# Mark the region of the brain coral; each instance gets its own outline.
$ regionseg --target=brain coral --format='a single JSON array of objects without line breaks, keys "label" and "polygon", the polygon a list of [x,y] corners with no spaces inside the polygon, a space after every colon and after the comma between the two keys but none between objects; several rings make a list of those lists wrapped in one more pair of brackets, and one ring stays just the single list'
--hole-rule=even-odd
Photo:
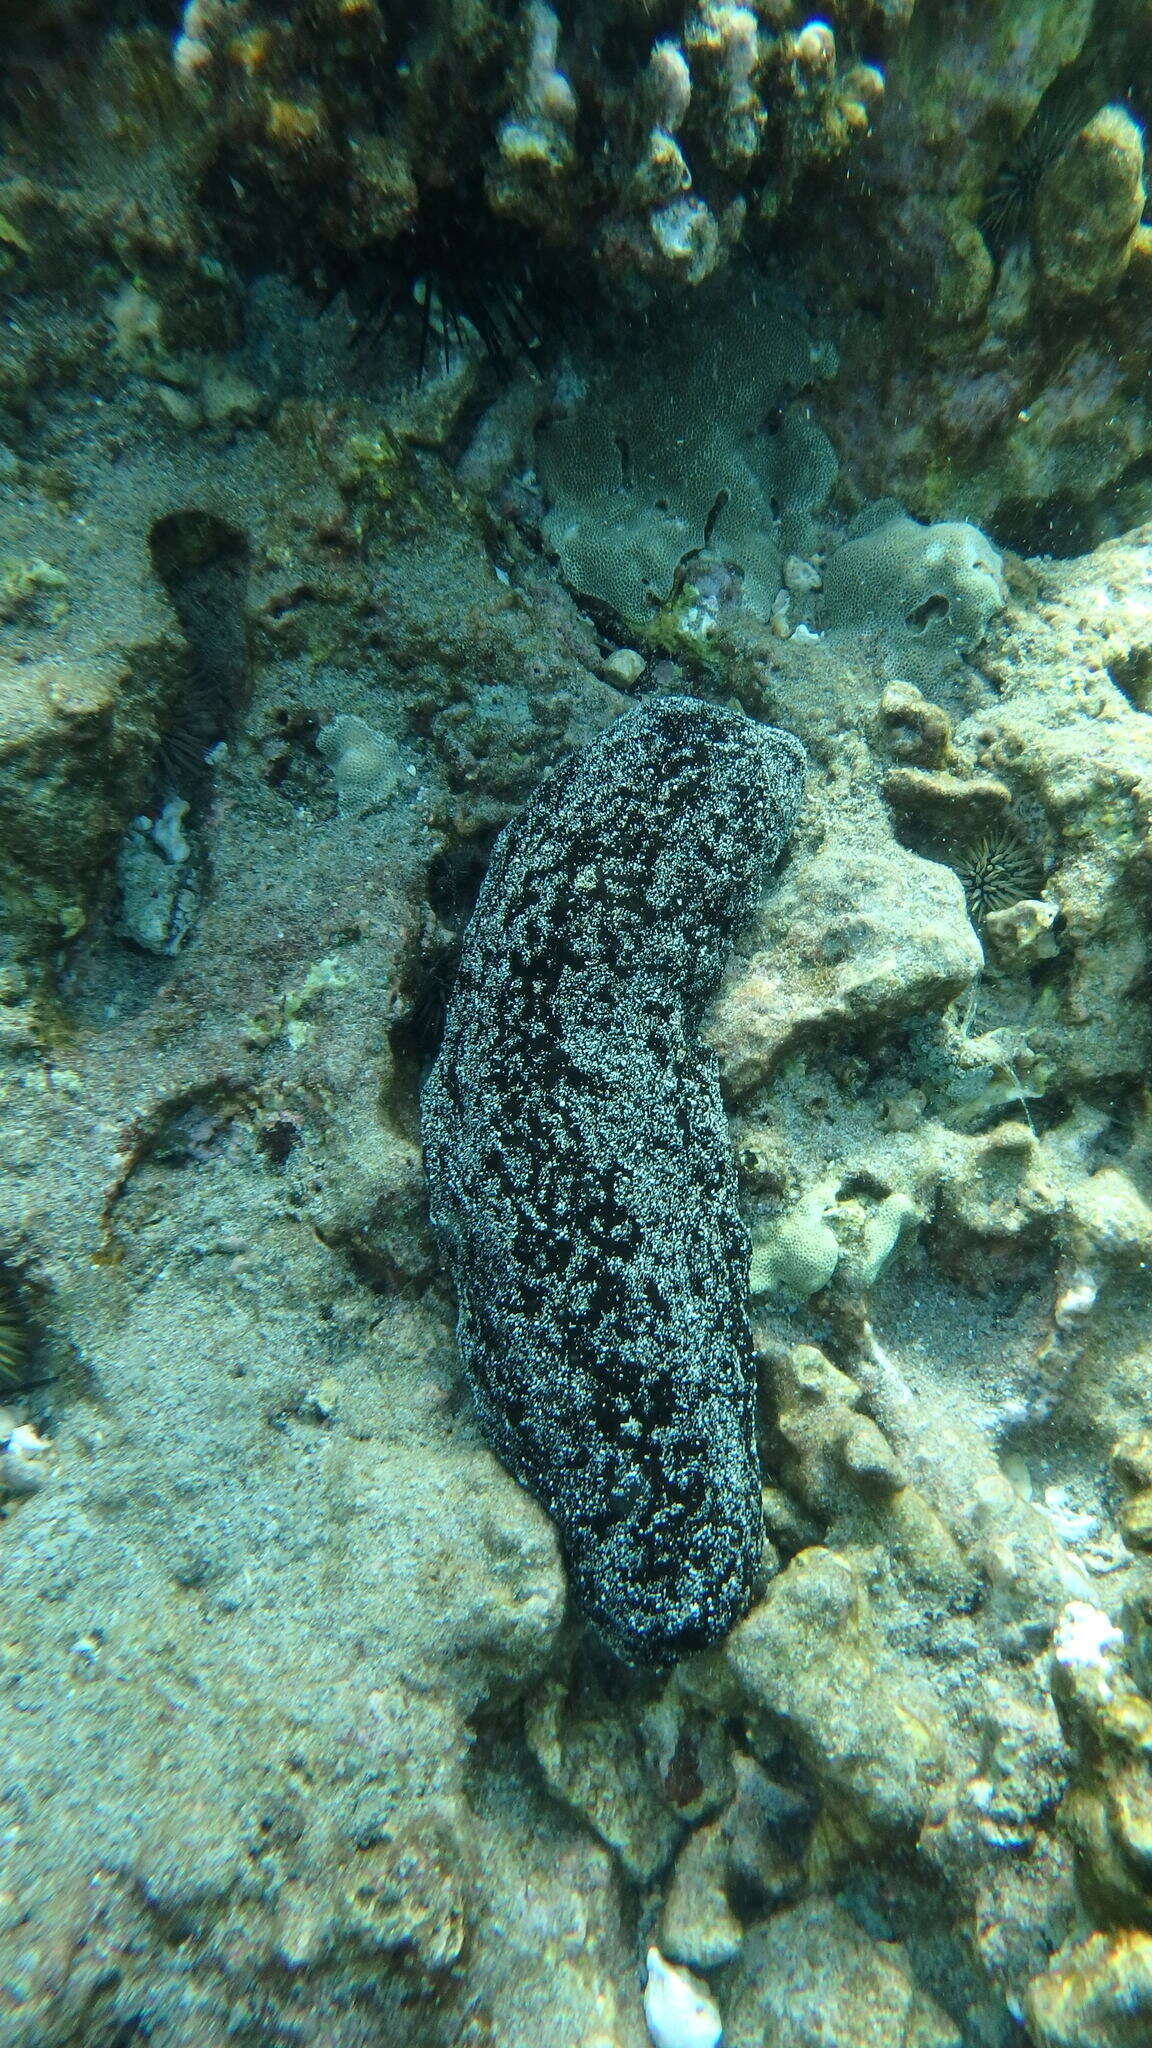
[{"label": "brain coral", "polygon": [[802,551],[810,542],[809,512],[824,499],[837,473],[832,446],[801,404],[787,401],[835,368],[832,352],[814,343],[796,315],[751,280],[729,280],[723,295],[710,290],[690,312],[668,320],[588,377],[582,396],[538,437],[538,471],[551,505],[543,531],[571,586],[635,622],[669,594],[682,557],[703,547],[741,567],[747,600],[767,612],[780,585],[781,549]]},{"label": "brain coral", "polygon": [[822,626],[837,631],[879,626],[907,649],[917,648],[942,657],[978,641],[1006,600],[1001,557],[978,528],[962,522],[940,522],[925,527],[888,502],[858,518],[847,540],[831,554],[826,565],[820,615]]}]

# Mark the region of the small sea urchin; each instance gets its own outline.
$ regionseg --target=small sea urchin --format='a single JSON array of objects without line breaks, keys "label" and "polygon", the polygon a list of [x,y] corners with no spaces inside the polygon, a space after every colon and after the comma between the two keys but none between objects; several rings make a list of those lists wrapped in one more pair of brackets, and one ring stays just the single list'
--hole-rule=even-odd
[{"label": "small sea urchin", "polygon": [[982,925],[991,914],[1025,899],[1036,897],[1043,885],[1043,876],[1037,858],[1029,845],[1010,827],[998,823],[974,837],[958,849],[952,864],[963,885],[970,915],[976,926]]},{"label": "small sea urchin", "polygon": [[1076,111],[1042,104],[987,185],[976,222],[993,257],[1001,260],[1013,245],[1025,240],[1030,230],[1033,208],[1044,175],[1076,133],[1083,117]]},{"label": "small sea urchin", "polygon": [[4,1269],[0,1266],[0,1396],[24,1386],[31,1348],[30,1333],[13,1286]]}]

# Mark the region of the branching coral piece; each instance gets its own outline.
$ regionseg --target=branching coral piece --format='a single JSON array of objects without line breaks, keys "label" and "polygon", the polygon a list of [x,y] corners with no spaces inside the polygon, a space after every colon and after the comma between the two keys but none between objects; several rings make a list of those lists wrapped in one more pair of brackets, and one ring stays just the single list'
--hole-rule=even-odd
[{"label": "branching coral piece", "polygon": [[[322,262],[330,252],[380,254],[445,190],[470,195],[463,233],[482,233],[484,206],[619,278],[671,278],[697,285],[719,265],[753,210],[770,219],[784,205],[808,165],[837,156],[866,131],[884,83],[873,65],[841,67],[836,37],[823,20],[774,33],[753,8],[736,0],[697,0],[648,47],[622,58],[591,9],[578,7],[562,20],[547,0],[522,0],[518,9],[444,8],[421,33],[391,0],[316,0],[306,9],[280,9],[267,0],[187,0],[173,52],[176,75],[204,109],[207,167],[223,192],[235,178],[250,214],[255,199],[273,236],[283,236],[291,214]],[[247,218],[235,231],[253,236],[255,224]]]}]

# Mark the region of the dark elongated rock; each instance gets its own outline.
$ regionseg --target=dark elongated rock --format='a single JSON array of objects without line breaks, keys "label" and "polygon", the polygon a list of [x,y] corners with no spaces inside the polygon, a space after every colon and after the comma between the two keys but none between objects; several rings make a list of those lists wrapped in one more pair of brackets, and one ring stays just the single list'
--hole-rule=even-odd
[{"label": "dark elongated rock", "polygon": [[422,1113],[431,1213],[457,1284],[459,1346],[485,1433],[499,1456],[556,1520],[574,1594],[604,1639],[629,1662],[664,1662],[718,1639],[746,1609],[763,1542],[747,1290],[748,1258],[714,1056],[698,1039],[700,1015],[719,981],[728,952],[788,834],[801,794],[804,756],[798,741],[727,710],[688,699],[647,699],[544,779],[524,811],[500,834],[467,932],[440,1053],[424,1089]]}]

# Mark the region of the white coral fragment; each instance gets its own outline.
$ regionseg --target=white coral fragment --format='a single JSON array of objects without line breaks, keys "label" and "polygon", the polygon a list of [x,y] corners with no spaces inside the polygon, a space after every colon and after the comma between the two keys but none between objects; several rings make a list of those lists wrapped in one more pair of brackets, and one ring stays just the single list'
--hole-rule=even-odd
[{"label": "white coral fragment", "polygon": [[734,166],[756,156],[766,123],[766,111],[753,83],[762,59],[757,18],[751,9],[728,0],[703,0],[698,12],[689,22],[684,33],[689,55],[708,76],[719,119],[714,140],[722,160]]},{"label": "white coral fragment", "polygon": [[648,1978],[644,1996],[645,2018],[653,2048],[717,2048],[722,2039],[722,2025],[718,2009],[705,1988],[689,1973],[667,1962],[654,1946],[647,1951]]},{"label": "white coral fragment", "polygon": [[1053,1640],[1053,1654],[1058,1664],[1073,1667],[1105,1667],[1111,1656],[1123,1647],[1123,1636],[1103,1611],[1083,1601],[1071,1601],[1062,1609]]},{"label": "white coral fragment", "polygon": [[794,1304],[804,1301],[828,1284],[834,1274],[840,1255],[840,1243],[828,1219],[839,1191],[840,1179],[836,1174],[811,1187],[787,1214],[772,1223],[754,1237],[749,1272],[749,1287],[752,1297],[774,1296]]},{"label": "white coral fragment", "polygon": [[672,136],[677,132],[688,110],[692,89],[691,75],[687,61],[680,46],[672,40],[663,40],[654,45],[648,62],[645,79],[645,95],[655,125]]},{"label": "white coral fragment", "polygon": [[561,25],[554,11],[539,0],[534,0],[527,11],[529,30],[529,49],[521,93],[514,113],[502,124],[497,143],[504,161],[515,166],[534,164],[549,170],[560,170],[573,159],[572,133],[577,115],[577,100],[569,81],[556,66]]},{"label": "white coral fragment", "polygon": [[653,214],[651,221],[652,237],[663,258],[690,283],[698,283],[711,273],[718,259],[720,250],[719,235],[714,218],[705,203],[698,199],[682,199],[673,201]]},{"label": "white coral fragment", "polygon": [[785,590],[792,594],[801,597],[822,588],[822,578],[819,570],[814,563],[793,554],[785,559],[782,572]]},{"label": "white coral fragment", "polygon": [[798,64],[811,73],[829,76],[834,72],[836,61],[836,44],[832,29],[821,19],[810,20],[796,35],[791,45],[791,53]]},{"label": "white coral fragment", "polygon": [[50,1441],[42,1439],[31,1424],[21,1424],[11,1430],[0,1448],[0,1492],[12,1495],[29,1495],[38,1491],[45,1484],[54,1454]]}]

